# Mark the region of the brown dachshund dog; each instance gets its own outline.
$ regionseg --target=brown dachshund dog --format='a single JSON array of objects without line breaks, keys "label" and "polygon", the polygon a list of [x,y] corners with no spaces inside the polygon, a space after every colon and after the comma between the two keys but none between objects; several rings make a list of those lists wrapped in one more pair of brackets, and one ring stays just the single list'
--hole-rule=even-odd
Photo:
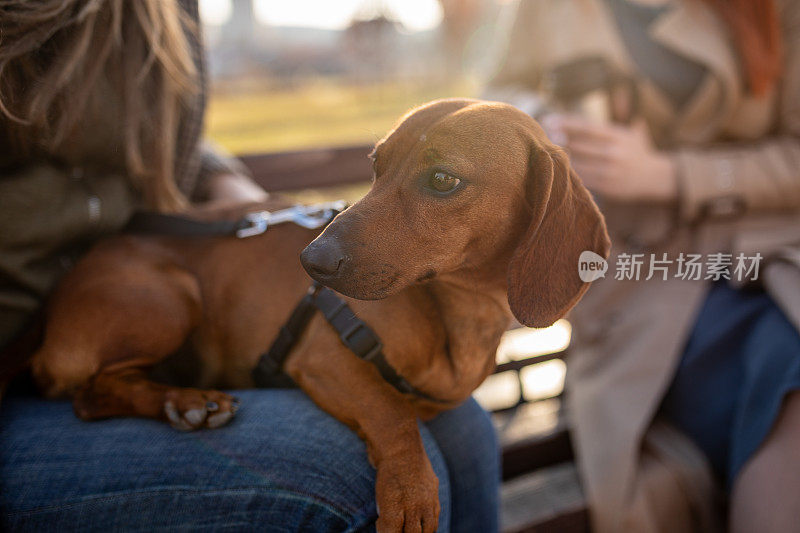
[{"label": "brown dachshund dog", "polygon": [[[425,454],[416,421],[463,402],[493,369],[499,340],[514,319],[533,327],[548,326],[574,306],[588,287],[578,276],[578,256],[587,249],[606,257],[610,246],[602,215],[571,168],[563,151],[551,144],[534,120],[509,105],[472,100],[450,99],[430,103],[408,113],[373,151],[375,181],[368,195],[335,218],[322,233],[287,223],[246,239],[217,237],[184,239],[164,236],[118,236],[97,244],[56,289],[49,306],[43,345],[31,360],[34,379],[48,397],[72,396],[76,415],[87,420],[118,416],[139,416],[166,420],[181,429],[221,426],[234,416],[236,400],[211,388],[252,388],[251,371],[311,282],[308,275],[345,296],[350,307],[382,338],[386,360],[413,386],[442,402],[402,394],[383,380],[375,366],[353,355],[321,315],[314,316],[283,368],[322,409],[352,428],[366,442],[369,458],[377,470],[376,491],[380,531],[434,531],[438,521],[438,481]],[[176,353],[192,355],[191,389],[153,381],[151,370]],[[196,211],[198,218],[234,218],[255,208],[249,205],[226,211]]]}]

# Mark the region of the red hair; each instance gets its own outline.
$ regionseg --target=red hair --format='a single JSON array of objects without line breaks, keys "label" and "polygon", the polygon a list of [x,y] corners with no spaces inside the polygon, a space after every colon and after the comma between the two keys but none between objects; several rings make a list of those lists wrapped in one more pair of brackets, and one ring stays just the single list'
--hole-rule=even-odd
[{"label": "red hair", "polygon": [[774,0],[703,0],[713,8],[729,28],[740,59],[745,80],[750,91],[756,95],[762,95],[776,84],[782,73],[782,63],[783,55],[781,33],[777,10]]}]

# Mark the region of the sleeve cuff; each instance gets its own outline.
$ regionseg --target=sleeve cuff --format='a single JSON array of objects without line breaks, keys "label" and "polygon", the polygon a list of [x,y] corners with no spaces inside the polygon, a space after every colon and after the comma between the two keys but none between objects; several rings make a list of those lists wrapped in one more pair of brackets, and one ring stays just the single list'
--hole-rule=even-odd
[{"label": "sleeve cuff", "polygon": [[724,219],[740,216],[745,210],[746,204],[737,182],[734,160],[723,154],[710,156],[689,151],[679,151],[672,154],[677,175],[679,216],[682,221],[692,222],[705,218]]},{"label": "sleeve cuff", "polygon": [[201,148],[201,173],[205,177],[209,177],[220,174],[229,173],[241,174],[252,177],[248,168],[239,160],[222,147],[208,140],[202,142]]},{"label": "sleeve cuff", "polygon": [[237,174],[247,176],[252,178],[252,175],[248,168],[239,160],[220,146],[205,139],[201,144],[200,148],[201,154],[197,185],[192,198],[197,201],[207,199],[208,195],[208,186],[209,180],[215,176],[226,174]]}]

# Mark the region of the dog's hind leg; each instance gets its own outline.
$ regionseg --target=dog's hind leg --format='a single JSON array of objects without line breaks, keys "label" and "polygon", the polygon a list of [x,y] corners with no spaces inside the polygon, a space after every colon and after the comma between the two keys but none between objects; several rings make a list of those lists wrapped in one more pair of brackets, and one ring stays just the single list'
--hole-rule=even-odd
[{"label": "dog's hind leg", "polygon": [[202,305],[199,285],[194,275],[162,257],[124,257],[122,262],[117,249],[113,254],[98,254],[79,264],[54,295],[48,315],[43,346],[32,358],[32,373],[41,391],[48,397],[73,397],[76,414],[85,420],[120,416],[137,416],[167,420],[180,429],[219,426],[228,421],[236,410],[233,397],[220,392],[178,388],[156,383],[147,378],[148,370],[181,347],[202,318]]},{"label": "dog's hind leg", "polygon": [[135,416],[167,420],[175,429],[190,430],[204,427],[213,428],[219,427],[231,420],[238,407],[238,400],[228,394],[217,391],[174,387],[151,381],[141,368],[117,365],[102,370],[92,377],[88,384],[78,391],[74,398],[74,410],[81,419],[89,420],[120,416]]}]

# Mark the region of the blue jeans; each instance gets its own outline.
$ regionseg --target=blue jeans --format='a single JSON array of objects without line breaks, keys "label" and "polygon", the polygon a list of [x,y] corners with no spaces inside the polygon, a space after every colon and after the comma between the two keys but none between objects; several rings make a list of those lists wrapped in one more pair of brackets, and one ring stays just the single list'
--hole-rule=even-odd
[{"label": "blue jeans", "polygon": [[[46,530],[135,531],[171,530],[350,531],[375,529],[374,470],[367,462],[364,444],[351,430],[317,408],[302,392],[295,390],[236,390],[243,407],[228,427],[182,434],[157,421],[136,419],[117,419],[95,422],[78,421],[68,402],[54,402],[27,396],[5,398],[0,414],[0,529],[16,531]],[[441,513],[439,531],[492,532],[498,529],[499,458],[496,438],[488,415],[471,399],[463,405],[420,426],[425,448],[440,482]]]},{"label": "blue jeans", "polygon": [[721,281],[712,286],[689,338],[672,384],[663,401],[662,413],[689,436],[704,451],[720,481],[730,489],[742,468],[766,438],[778,417],[785,395],[800,388],[800,334],[768,295],[762,291],[738,290]]}]

